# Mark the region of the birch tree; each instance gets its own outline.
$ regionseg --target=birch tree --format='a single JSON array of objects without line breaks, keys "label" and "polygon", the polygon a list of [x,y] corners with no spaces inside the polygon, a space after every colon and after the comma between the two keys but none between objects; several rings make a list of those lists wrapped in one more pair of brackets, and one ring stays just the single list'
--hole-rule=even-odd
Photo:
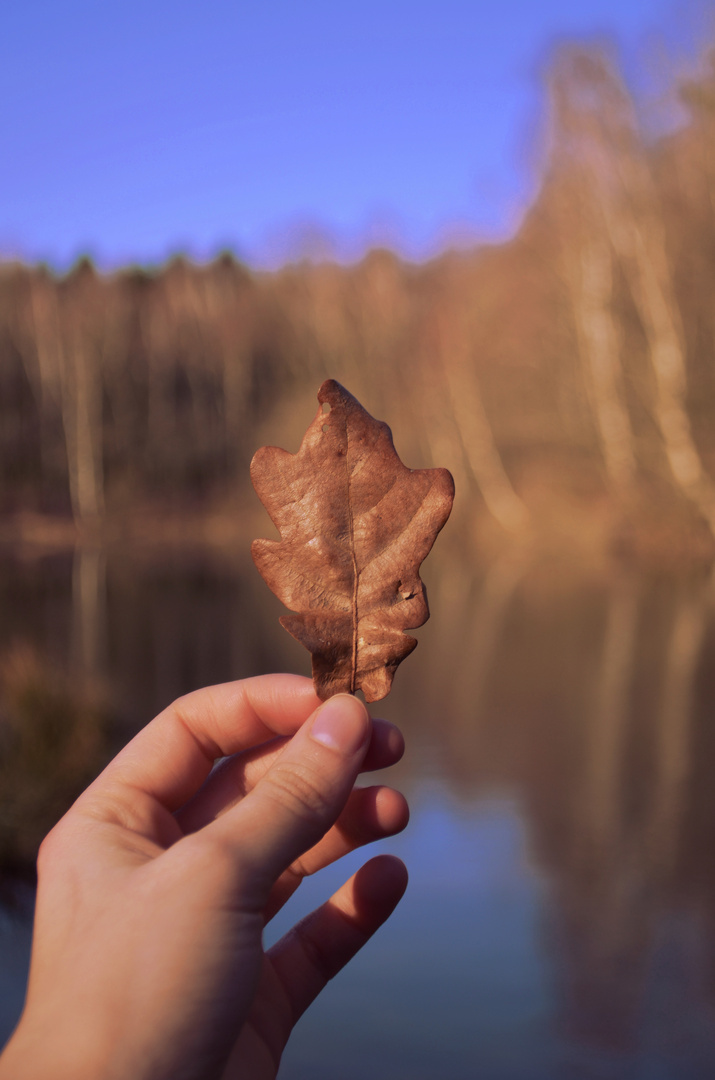
[{"label": "birch tree", "polygon": [[594,418],[608,479],[617,490],[628,490],[634,482],[637,470],[634,436],[625,391],[621,334],[614,311],[614,253],[606,230],[595,176],[589,167],[584,124],[579,107],[580,100],[568,79],[558,70],[552,86],[552,104],[555,129],[554,168],[557,182],[562,265],[573,312],[574,325],[584,380]]},{"label": "birch tree", "polygon": [[627,280],[646,341],[653,380],[652,411],[658,427],[672,479],[683,495],[695,504],[715,537],[715,485],[706,471],[694,439],[687,407],[687,368],[683,330],[673,284],[662,211],[631,98],[611,65],[601,55],[568,56],[557,69],[555,83],[558,100],[569,105],[571,137],[578,140],[579,153],[591,179],[592,190],[604,219],[606,235]]},{"label": "birch tree", "polygon": [[437,379],[442,382],[442,392],[438,397],[447,405],[447,413],[466,474],[477,486],[491,515],[508,533],[517,533],[527,526],[529,519],[528,510],[514,488],[506,470],[484,405],[477,374],[475,358],[470,348],[469,317],[460,305],[446,305],[444,300],[433,313],[433,331],[431,339],[436,352],[432,361]]},{"label": "birch tree", "polygon": [[101,358],[93,350],[91,320],[100,316],[99,284],[91,268],[83,265],[75,276],[58,285],[45,273],[29,275],[30,317],[37,364],[36,377],[42,413],[46,415],[51,401],[59,407],[64,435],[70,499],[75,520],[80,521],[99,517],[103,509],[102,404]]},{"label": "birch tree", "polygon": [[62,285],[52,307],[48,332],[55,333],[56,353],[59,372],[61,409],[67,450],[70,495],[75,519],[81,521],[100,518],[104,509],[102,339],[104,297],[101,283],[90,264],[84,263]]}]

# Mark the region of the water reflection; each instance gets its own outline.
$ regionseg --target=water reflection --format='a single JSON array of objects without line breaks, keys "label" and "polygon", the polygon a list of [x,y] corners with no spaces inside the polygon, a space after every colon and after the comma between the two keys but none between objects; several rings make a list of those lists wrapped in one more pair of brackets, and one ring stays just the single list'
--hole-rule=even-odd
[{"label": "water reflection", "polygon": [[[352,1041],[350,1064],[356,1076],[540,1077],[707,1077],[715,1071],[715,802],[711,774],[715,737],[710,704],[715,694],[715,587],[707,577],[661,578],[615,570],[585,571],[557,561],[507,551],[487,568],[436,553],[426,572],[433,615],[417,652],[399,670],[392,695],[375,710],[400,722],[410,749],[394,777],[410,794],[416,811],[407,834],[387,846],[408,858],[413,884],[392,929],[304,1020],[283,1072],[287,1078],[335,1076],[336,1045]],[[73,748],[75,787],[166,702],[195,686],[270,670],[308,670],[307,654],[276,624],[280,608],[245,561],[198,551],[163,553],[85,550],[37,557],[9,552],[0,558],[0,700],[3,774],[0,861],[6,879],[31,865],[33,846],[73,786],[57,783],[57,762]],[[18,733],[34,723],[26,701],[63,701],[53,714],[54,743],[29,758]],[[328,886],[321,881],[305,887],[297,910],[322,897]],[[21,696],[18,658],[36,697]],[[32,737],[34,747],[50,737],[41,724]],[[22,792],[23,828],[18,827],[18,792]]]},{"label": "water reflection", "polygon": [[[284,1080],[331,1079],[360,1080],[369,1075],[382,1080],[419,1080],[527,1077],[531,1080],[549,1080],[558,1075],[560,1040],[551,1023],[554,1012],[553,980],[540,932],[545,885],[529,864],[524,826],[516,804],[506,797],[490,797],[469,807],[457,805],[433,780],[417,802],[408,832],[385,846],[403,856],[411,871],[410,888],[377,945],[356,959],[354,969],[337,978],[330,990],[301,1020],[284,1062]],[[308,880],[298,913],[321,901],[327,888]],[[290,921],[287,915],[270,936],[277,935]],[[329,885],[339,885],[340,872],[332,872]]]}]

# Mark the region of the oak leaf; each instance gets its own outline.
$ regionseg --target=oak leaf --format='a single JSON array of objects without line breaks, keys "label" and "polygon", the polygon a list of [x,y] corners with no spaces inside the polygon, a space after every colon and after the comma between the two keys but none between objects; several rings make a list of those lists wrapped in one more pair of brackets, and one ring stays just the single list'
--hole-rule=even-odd
[{"label": "oak leaf", "polygon": [[362,691],[367,701],[376,701],[389,693],[396,668],[418,643],[402,631],[420,626],[430,617],[426,595],[418,570],[451,512],[454,493],[453,479],[446,469],[410,470],[399,460],[388,425],[375,419],[335,380],[326,380],[318,390],[319,410],[295,455],[273,446],[259,449],[251,462],[251,477],[257,493],[279,531],[281,540],[256,539],[252,546],[253,560],[269,587],[294,614],[283,616],[279,622],[312,653],[313,678],[318,696],[323,700],[336,693]]}]

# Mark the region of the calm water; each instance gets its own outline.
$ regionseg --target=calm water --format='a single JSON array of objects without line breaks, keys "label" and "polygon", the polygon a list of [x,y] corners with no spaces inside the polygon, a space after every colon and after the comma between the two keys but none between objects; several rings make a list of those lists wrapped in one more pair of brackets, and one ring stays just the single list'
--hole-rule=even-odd
[{"label": "calm water", "polygon": [[[437,553],[425,567],[432,611],[417,652],[400,667],[390,699],[371,708],[403,726],[409,750],[391,777],[410,797],[414,815],[406,833],[380,846],[405,858],[412,877],[407,896],[390,922],[301,1021],[283,1064],[283,1080],[376,1080],[615,1078],[698,1080],[715,1076],[715,720],[715,598],[706,577],[658,578],[618,571],[586,574],[560,562],[514,556],[477,568]],[[0,742],[5,759],[0,806],[0,864],[5,881],[21,877],[39,837],[70,796],[67,762],[86,756],[73,781],[78,785],[158,710],[181,692],[209,683],[271,670],[309,671],[308,655],[276,624],[280,610],[249,564],[196,554],[85,553],[0,556],[0,719],[11,733]],[[20,1006],[29,940],[26,917],[0,911],[0,1041],[9,1034]],[[307,882],[270,929],[271,939],[321,900],[363,859],[362,855]],[[33,679],[42,723],[18,689]],[[17,724],[38,729],[19,752]]]}]

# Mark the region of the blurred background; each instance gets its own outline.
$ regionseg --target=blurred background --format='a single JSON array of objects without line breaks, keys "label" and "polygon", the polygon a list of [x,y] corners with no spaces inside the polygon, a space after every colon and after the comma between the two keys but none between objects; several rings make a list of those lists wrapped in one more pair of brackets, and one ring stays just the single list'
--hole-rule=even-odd
[{"label": "blurred background", "polygon": [[[300,1024],[282,1067],[284,1080],[627,1078],[698,1080],[715,1074],[715,576],[715,21],[709,5],[660,3],[391,0],[338,5],[322,0],[199,3],[30,1],[0,11],[0,1027],[0,1043],[11,1034],[25,990],[36,851],[41,838],[108,758],[173,697],[204,684],[276,670],[310,671],[309,656],[277,625],[282,609],[250,563],[250,540],[273,532],[248,480],[251,455],[266,442],[296,451],[325,377],[338,378],[375,417],[387,421],[407,466],[448,466],[458,490],[453,514],[423,570],[433,614],[387,700],[372,707],[404,728],[409,750],[393,774],[414,807],[408,831],[384,847],[406,858],[412,883],[396,916]],[[307,882],[270,935],[319,902],[354,865]]]}]

